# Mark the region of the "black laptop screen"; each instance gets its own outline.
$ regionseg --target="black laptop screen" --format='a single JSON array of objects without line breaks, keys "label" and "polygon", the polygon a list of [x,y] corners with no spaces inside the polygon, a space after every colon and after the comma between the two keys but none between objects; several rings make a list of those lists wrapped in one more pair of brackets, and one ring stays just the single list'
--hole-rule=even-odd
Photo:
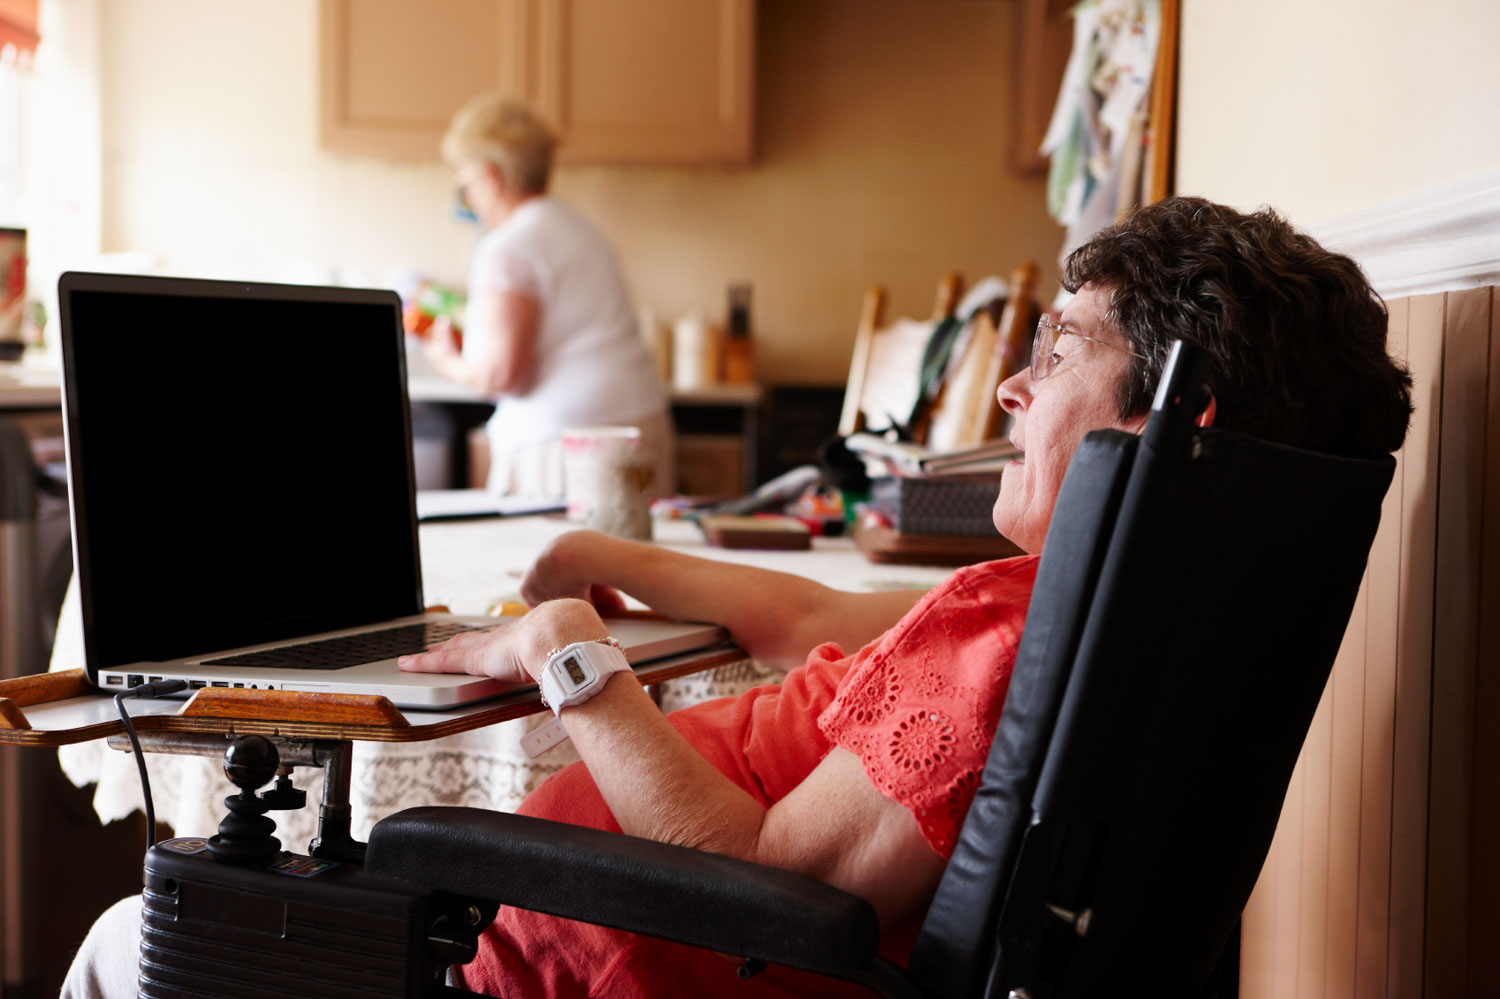
[{"label": "black laptop screen", "polygon": [[87,651],[91,670],[144,660],[163,660],[389,619],[422,610],[399,300],[391,293],[67,275],[61,284],[70,459]]}]

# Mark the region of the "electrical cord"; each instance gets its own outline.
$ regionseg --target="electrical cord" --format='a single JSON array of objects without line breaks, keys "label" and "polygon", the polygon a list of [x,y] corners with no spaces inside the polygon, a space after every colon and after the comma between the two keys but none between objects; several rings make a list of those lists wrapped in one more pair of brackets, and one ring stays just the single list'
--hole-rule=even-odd
[{"label": "electrical cord", "polygon": [[114,696],[114,703],[123,723],[135,757],[142,787],[146,821],[146,846],[148,851],[155,843],[155,820],[153,799],[143,753],[131,719],[123,704],[124,699],[130,697],[153,698],[179,692],[188,688],[187,680],[173,679],[141,684]]}]

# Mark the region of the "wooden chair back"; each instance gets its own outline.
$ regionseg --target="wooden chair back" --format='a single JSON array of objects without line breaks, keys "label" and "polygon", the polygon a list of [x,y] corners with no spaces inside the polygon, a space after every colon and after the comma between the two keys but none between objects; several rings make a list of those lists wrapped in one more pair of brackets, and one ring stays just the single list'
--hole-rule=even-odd
[{"label": "wooden chair back", "polygon": [[926,443],[939,452],[971,447],[1005,434],[1006,419],[996,397],[997,386],[1027,363],[1038,310],[1035,301],[1040,272],[1035,262],[1025,261],[1010,275],[1009,292],[997,323],[986,309],[978,312],[963,355],[935,401]]},{"label": "wooden chair back", "polygon": [[844,436],[870,428],[882,430],[897,422],[908,420],[916,407],[919,390],[919,374],[928,341],[937,324],[953,314],[963,291],[963,279],[956,271],[944,276],[938,285],[932,318],[924,321],[901,317],[888,324],[883,321],[887,292],[880,286],[872,287],[865,295],[851,360],[850,372],[838,432]]}]

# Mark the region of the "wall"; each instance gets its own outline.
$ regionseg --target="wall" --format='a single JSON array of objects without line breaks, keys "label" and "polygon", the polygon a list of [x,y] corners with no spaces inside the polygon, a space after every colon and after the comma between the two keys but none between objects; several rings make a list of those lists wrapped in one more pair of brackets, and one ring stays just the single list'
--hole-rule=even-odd
[{"label": "wall", "polygon": [[[1500,577],[1500,305],[1493,287],[1474,287],[1473,275],[1495,275],[1500,195],[1500,138],[1493,112],[1500,71],[1490,52],[1500,32],[1500,6],[1485,0],[1449,0],[1417,5],[1388,0],[1270,0],[1260,4],[1185,3],[1182,17],[1177,188],[1249,208],[1267,202],[1313,232],[1356,238],[1350,248],[1389,297],[1391,350],[1412,367],[1417,409],[1350,627],[1289,790],[1275,843],[1244,918],[1241,994],[1248,997],[1459,996],[1500,994],[1500,922],[1491,903],[1500,886],[1494,847],[1500,836],[1500,656],[1494,612]],[[1403,256],[1409,235],[1435,252]],[[1410,298],[1389,294],[1392,287],[1433,289]],[[1399,274],[1388,262],[1404,260],[1419,273]]]},{"label": "wall", "polygon": [[1413,371],[1416,410],[1346,637],[1291,782],[1275,841],[1244,918],[1241,995],[1255,997],[1472,996],[1500,994],[1500,963],[1491,943],[1500,936],[1500,921],[1492,902],[1500,877],[1493,847],[1500,838],[1500,798],[1495,781],[1500,741],[1489,722],[1500,710],[1500,655],[1493,604],[1500,581],[1500,519],[1485,514],[1500,508],[1500,312],[1494,287],[1391,300],[1390,347]]},{"label": "wall", "polygon": [[23,121],[19,153],[19,183],[11,190],[0,190],[0,202],[14,206],[3,210],[6,223],[28,228],[29,296],[43,300],[55,318],[55,278],[63,269],[93,261],[99,247],[100,146],[98,0],[73,0],[40,5],[40,35],[45,39],[21,88],[17,109]]},{"label": "wall", "polygon": [[[862,293],[877,279],[891,287],[893,313],[927,314],[940,273],[957,268],[972,278],[1008,270],[1028,256],[1053,269],[1061,235],[1044,213],[1042,180],[1018,178],[1005,166],[1018,3],[989,0],[761,0],[758,18],[757,161],[743,170],[577,167],[560,170],[556,191],[598,221],[619,247],[639,303],[670,317],[694,310],[720,315],[728,281],[752,281],[762,375],[780,383],[843,382]],[[103,250],[147,252],[172,273],[385,283],[394,269],[412,268],[448,281],[462,281],[474,231],[450,218],[451,177],[439,163],[402,165],[325,154],[317,147],[317,8],[310,0],[270,0],[252,5],[166,0],[113,0],[102,5]]]},{"label": "wall", "polygon": [[1495,128],[1495,95],[1500,92],[1500,60],[1494,59],[1494,40],[1500,36],[1500,5],[1488,0],[1435,0],[1417,5],[1404,0],[1266,0],[1256,3],[1188,2],[1182,9],[1176,188],[1246,208],[1269,203],[1303,226],[1500,168],[1500,129]]}]

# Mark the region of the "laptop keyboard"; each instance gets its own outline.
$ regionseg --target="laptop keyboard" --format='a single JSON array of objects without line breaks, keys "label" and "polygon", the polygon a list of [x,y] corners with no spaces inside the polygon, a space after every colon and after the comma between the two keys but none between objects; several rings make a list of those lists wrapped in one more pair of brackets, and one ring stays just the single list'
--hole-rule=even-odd
[{"label": "laptop keyboard", "polygon": [[438,621],[399,626],[387,629],[303,643],[205,661],[201,665],[243,667],[276,667],[327,670],[339,669],[425,651],[433,645],[464,631],[479,630],[475,626],[449,621]]}]

